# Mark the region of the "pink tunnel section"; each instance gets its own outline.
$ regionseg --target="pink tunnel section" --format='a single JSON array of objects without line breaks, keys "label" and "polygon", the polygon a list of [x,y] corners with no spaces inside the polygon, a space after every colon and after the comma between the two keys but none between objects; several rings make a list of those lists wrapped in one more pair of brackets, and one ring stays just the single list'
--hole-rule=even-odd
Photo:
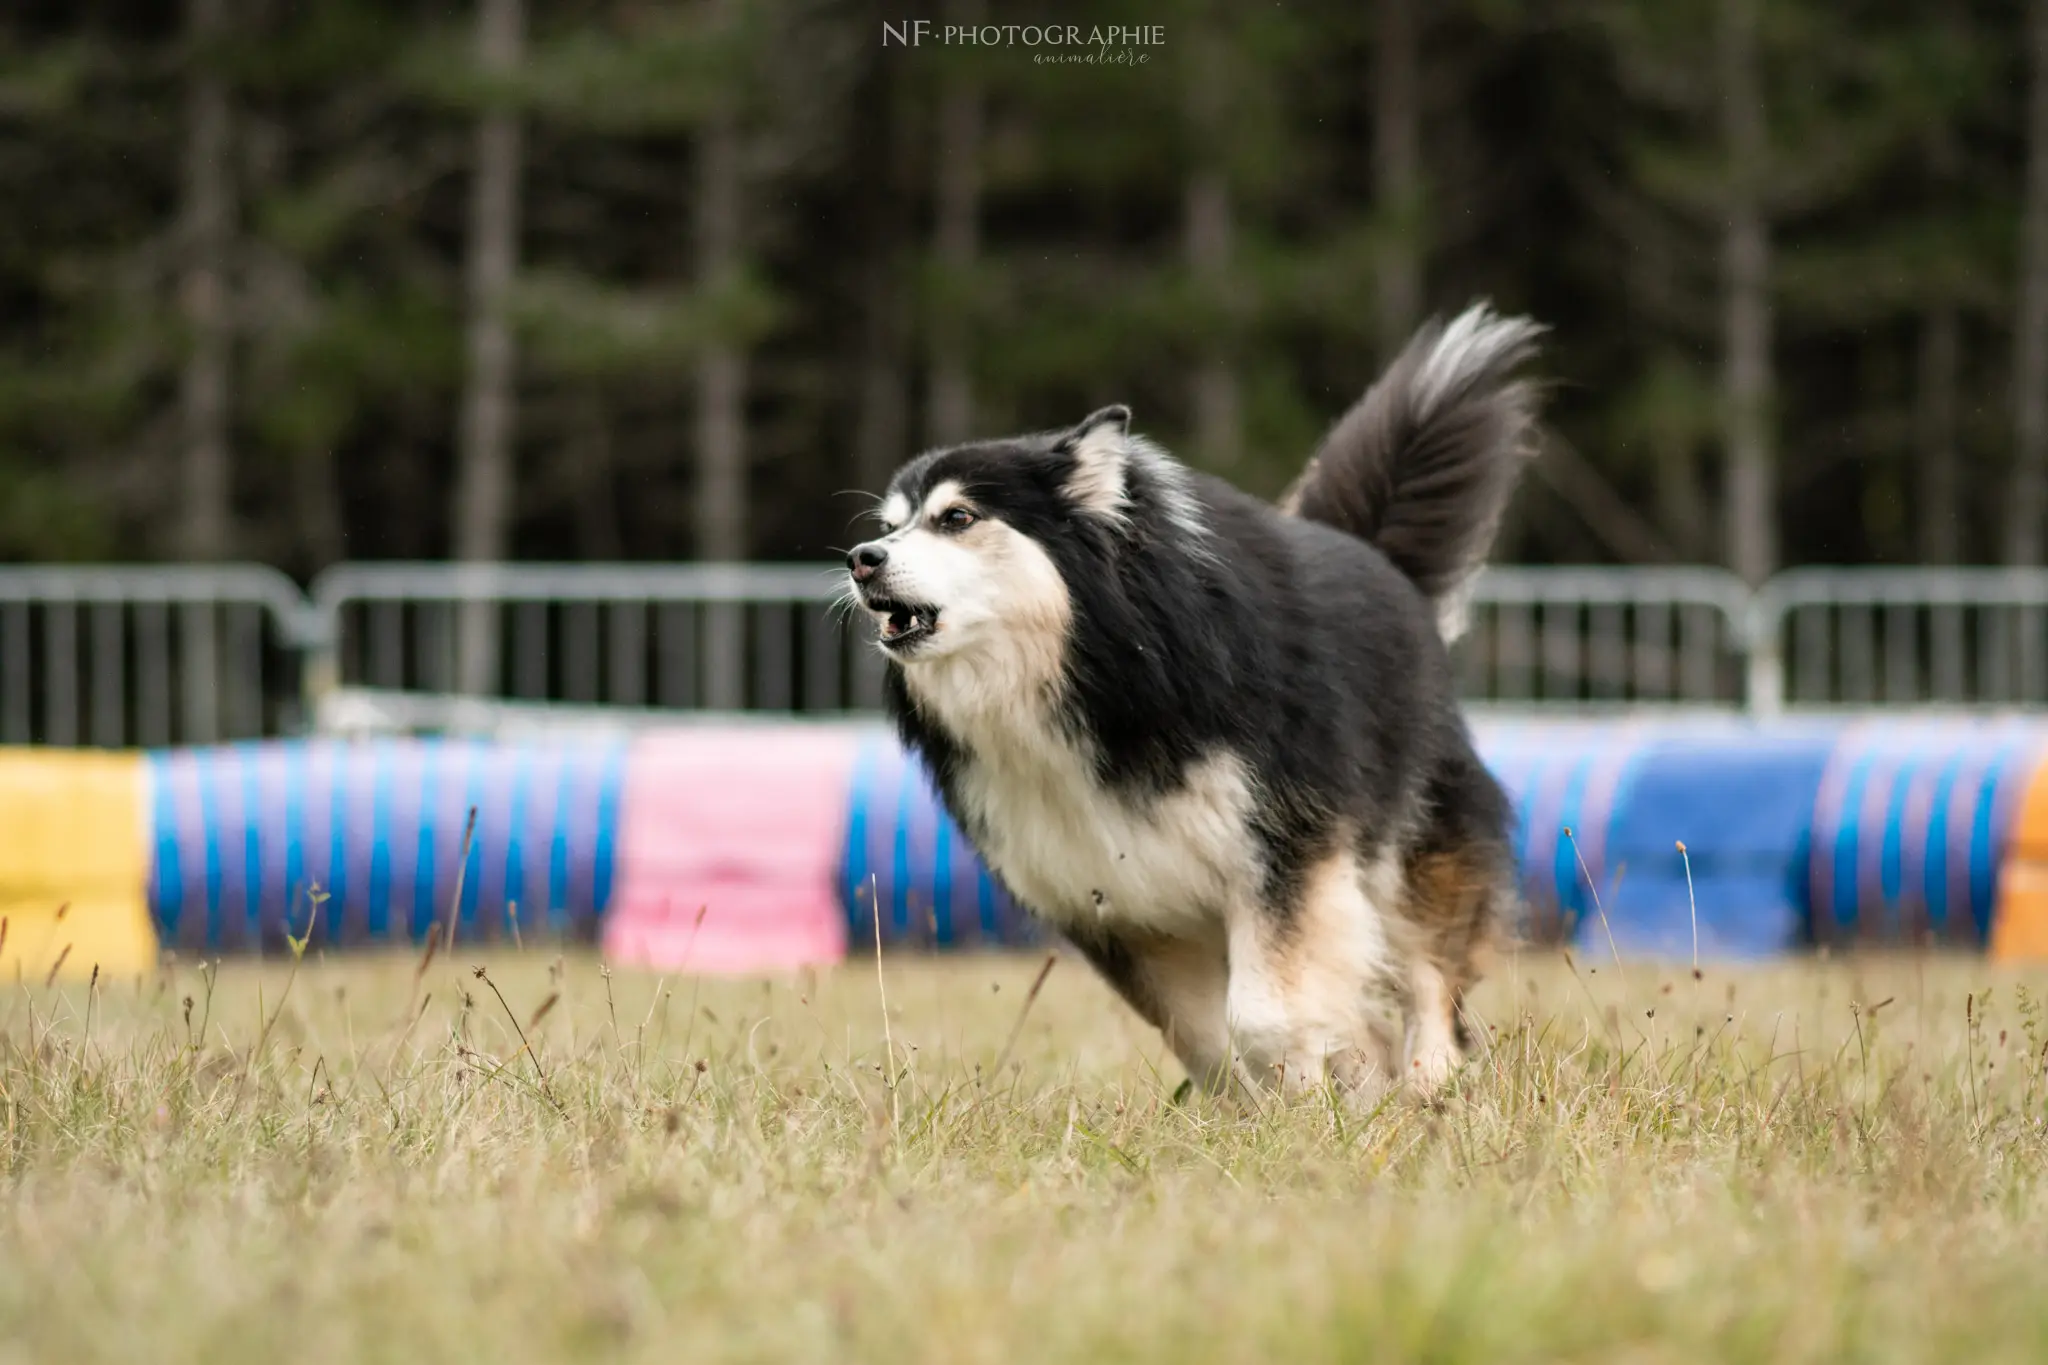
[{"label": "pink tunnel section", "polygon": [[846,951],[846,917],[834,882],[847,814],[846,799],[859,731],[837,726],[739,725],[659,731],[634,740],[628,756],[613,899],[605,921],[603,948],[609,961],[657,970],[736,974],[782,971],[839,960]]}]

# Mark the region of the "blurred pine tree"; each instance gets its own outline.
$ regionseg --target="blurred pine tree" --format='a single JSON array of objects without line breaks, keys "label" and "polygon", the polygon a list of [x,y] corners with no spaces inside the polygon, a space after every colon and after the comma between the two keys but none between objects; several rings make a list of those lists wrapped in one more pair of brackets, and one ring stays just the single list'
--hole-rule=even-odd
[{"label": "blurred pine tree", "polygon": [[308,573],[337,559],[455,551],[478,124],[502,110],[519,127],[517,257],[504,274],[508,488],[493,545],[523,557],[824,556],[849,540],[858,498],[924,438],[1050,426],[1112,399],[1193,460],[1271,494],[1416,318],[1486,296],[1549,321],[1558,454],[1519,502],[1508,551],[1532,559],[1667,557],[1771,562],[1986,558],[2017,542],[2014,451],[2024,422],[2021,285],[2029,139],[2027,7],[2014,0],[1453,0],[1308,0],[1281,8],[1101,0],[1087,24],[1161,27],[1127,64],[1048,62],[1049,47],[887,43],[885,23],[1042,23],[1011,0],[938,0],[920,16],[889,0],[523,0],[528,38],[517,72],[484,73],[475,58],[475,9],[404,0],[19,1],[0,17],[0,437],[0,555],[16,558],[238,553]]}]

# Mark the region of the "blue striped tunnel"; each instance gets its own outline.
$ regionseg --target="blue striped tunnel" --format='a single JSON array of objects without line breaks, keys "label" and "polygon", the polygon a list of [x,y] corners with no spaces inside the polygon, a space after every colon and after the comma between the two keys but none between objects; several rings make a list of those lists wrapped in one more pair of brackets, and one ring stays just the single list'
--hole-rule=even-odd
[{"label": "blue striped tunnel", "polygon": [[1660,736],[1637,755],[1615,811],[1605,844],[1607,924],[1581,926],[1580,939],[1591,952],[1603,949],[1609,927],[1622,953],[1686,960],[1696,951],[1703,958],[1756,958],[1785,953],[1810,941],[1805,878],[1810,859],[1811,811],[1839,727],[1831,722],[1764,725],[1735,722]]},{"label": "blue striped tunnel", "polygon": [[[1608,951],[1677,958],[1757,958],[1847,938],[1865,942],[1916,942],[1924,934],[1977,944],[1984,942],[2020,796],[2048,752],[2048,725],[2037,719],[2002,721],[1889,717],[1869,723],[1836,718],[1758,721],[1736,715],[1609,720],[1488,719],[1475,726],[1481,753],[1512,799],[1523,904],[1522,937]],[[884,940],[944,945],[1023,942],[1031,922],[1004,896],[941,810],[919,766],[879,734],[864,750],[854,785],[843,890],[858,943],[874,934],[869,892],[880,904]]]},{"label": "blue striped tunnel", "polygon": [[[489,938],[518,933],[576,938],[591,936],[611,896],[617,812],[626,759],[623,743],[515,745],[430,740],[265,743],[154,752],[149,755],[154,857],[149,900],[166,945],[200,951],[280,947],[288,933],[323,945],[415,940],[453,909],[462,935]],[[479,814],[466,867],[461,861],[469,809]]]},{"label": "blue striped tunnel", "polygon": [[1875,719],[1848,725],[1830,757],[1812,817],[1814,851],[1809,882],[1815,934],[1822,942],[1949,943],[1982,948],[1989,940],[1998,873],[2026,784],[2048,754],[2048,732],[2039,721],[1953,719],[1907,725]]},{"label": "blue striped tunnel", "polygon": [[850,916],[849,944],[873,943],[878,909],[883,942],[951,948],[1035,943],[1041,932],[982,863],[963,834],[942,807],[922,765],[906,753],[889,733],[879,731],[862,742],[854,763],[849,814],[840,866],[841,896]]},{"label": "blue striped tunnel", "polygon": [[[149,754],[150,906],[166,946],[201,952],[280,947],[288,932],[327,945],[413,940],[454,907],[463,936],[493,938],[519,934],[589,938],[611,905],[631,770],[641,774],[639,836],[666,869],[658,894],[765,896],[758,861],[785,834],[810,852],[774,864],[816,868],[809,903],[828,909],[835,888],[851,942],[946,948],[1028,944],[1043,937],[942,809],[923,770],[882,727],[851,734],[786,731],[785,745],[819,744],[820,763],[790,759],[762,782],[794,784],[786,811],[764,801],[647,801],[675,772],[739,773],[765,735],[712,740],[694,730],[665,741],[482,742],[421,740],[271,742]],[[1900,717],[1762,722],[1723,716],[1606,721],[1484,719],[1475,726],[1481,753],[1512,798],[1526,937],[1668,957],[1756,958],[1819,943],[1986,943],[2024,794],[2048,761],[2048,721]],[[677,747],[706,746],[696,768],[659,758]],[[461,865],[464,822],[471,806],[479,818],[467,866]]]}]

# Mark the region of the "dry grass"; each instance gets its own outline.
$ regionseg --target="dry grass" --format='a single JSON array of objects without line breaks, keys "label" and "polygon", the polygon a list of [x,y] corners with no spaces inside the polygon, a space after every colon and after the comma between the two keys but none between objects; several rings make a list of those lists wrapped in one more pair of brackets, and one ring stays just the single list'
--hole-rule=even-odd
[{"label": "dry grass", "polygon": [[2048,1212],[2042,1193],[2047,983],[1966,960],[1850,962],[1693,974],[1523,957],[1478,1001],[1498,1037],[1440,1113],[1397,1103],[1366,1119],[1316,1101],[1245,1117],[1171,1104],[1174,1067],[1075,962],[1061,962],[995,1075],[1039,960],[889,961],[890,1066],[873,962],[774,986],[606,976],[592,959],[495,958],[480,978],[460,945],[416,983],[413,962],[391,958],[226,967],[63,994],[25,986],[0,1011],[6,1199],[0,1217],[0,1360],[1034,1360],[1814,1361],[2048,1358]]}]

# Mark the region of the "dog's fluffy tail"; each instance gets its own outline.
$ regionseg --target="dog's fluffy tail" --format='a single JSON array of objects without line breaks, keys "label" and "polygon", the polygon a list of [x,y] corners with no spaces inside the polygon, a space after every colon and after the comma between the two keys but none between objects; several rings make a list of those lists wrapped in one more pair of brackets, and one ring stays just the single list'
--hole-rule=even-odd
[{"label": "dog's fluffy tail", "polygon": [[1482,302],[1447,324],[1434,320],[1422,327],[1382,377],[1335,425],[1281,504],[1283,511],[1342,530],[1374,544],[1437,605],[1441,633],[1448,642],[1463,633],[1466,599],[1489,550],[1523,460],[1535,451],[1536,386],[1515,376],[1516,368],[1532,356],[1543,328],[1527,318],[1501,317]]}]

